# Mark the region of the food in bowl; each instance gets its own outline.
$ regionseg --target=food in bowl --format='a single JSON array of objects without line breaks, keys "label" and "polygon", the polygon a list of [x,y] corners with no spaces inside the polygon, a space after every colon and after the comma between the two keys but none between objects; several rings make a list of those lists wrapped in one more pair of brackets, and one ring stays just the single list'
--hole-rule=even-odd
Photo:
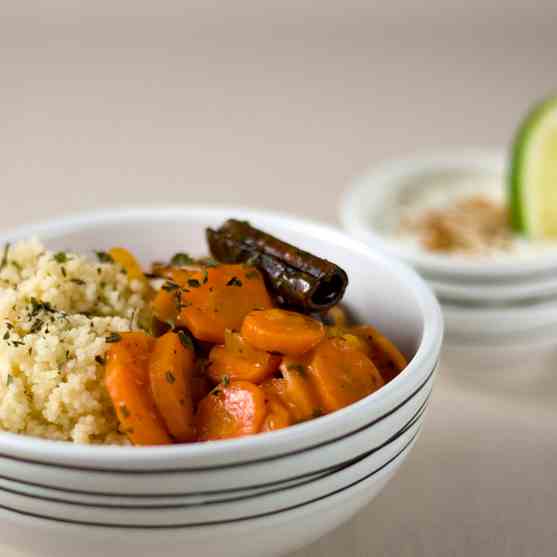
[{"label": "food in bowl", "polygon": [[486,256],[517,253],[534,250],[555,241],[557,237],[557,199],[555,193],[555,182],[557,175],[557,96],[537,104],[524,119],[519,128],[512,147],[512,155],[506,179],[476,173],[430,176],[429,182],[420,188],[420,194],[408,203],[406,207],[401,207],[396,227],[396,233],[401,239],[417,243],[424,251],[473,256]]},{"label": "food in bowl", "polygon": [[0,427],[6,431],[81,443],[162,445],[226,439],[276,430],[338,410],[378,390],[403,370],[407,362],[399,350],[372,326],[353,325],[340,303],[348,281],[346,273],[333,263],[304,252],[240,221],[229,221],[217,230],[206,231],[212,257],[195,259],[181,252],[166,263],[155,263],[146,275],[133,255],[123,247],[97,254],[95,259],[67,252],[50,253],[37,240],[6,247],[0,267]]}]

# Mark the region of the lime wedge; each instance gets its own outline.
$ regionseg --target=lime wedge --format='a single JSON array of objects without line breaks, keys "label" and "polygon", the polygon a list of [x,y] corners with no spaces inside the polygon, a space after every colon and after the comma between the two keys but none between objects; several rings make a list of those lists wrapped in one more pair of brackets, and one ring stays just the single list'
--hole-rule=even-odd
[{"label": "lime wedge", "polygon": [[539,103],[527,116],[518,131],[513,146],[509,181],[511,218],[512,226],[515,231],[536,239],[544,239],[557,238],[557,96]]}]

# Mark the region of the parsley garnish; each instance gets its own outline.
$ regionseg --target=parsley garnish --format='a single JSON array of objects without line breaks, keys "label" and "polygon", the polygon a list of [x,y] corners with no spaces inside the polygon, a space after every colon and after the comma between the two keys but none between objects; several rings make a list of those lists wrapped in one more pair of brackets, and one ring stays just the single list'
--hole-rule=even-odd
[{"label": "parsley garnish", "polygon": [[194,350],[194,346],[193,342],[191,338],[185,331],[181,330],[179,330],[177,334],[182,345],[186,348],[193,351]]},{"label": "parsley garnish", "polygon": [[61,272],[63,276],[63,277],[67,277],[67,273],[65,268],[63,265],[61,268]]},{"label": "parsley garnish", "polygon": [[166,281],[162,286],[162,290],[169,292],[174,291],[180,288],[179,285],[174,282],[170,281]]},{"label": "parsley garnish", "polygon": [[191,265],[195,263],[194,259],[187,253],[178,252],[172,257],[170,261],[171,265],[176,266],[184,266]]},{"label": "parsley garnish", "polygon": [[168,384],[174,384],[176,380],[175,376],[174,375],[171,371],[167,371],[165,374],[165,378]]},{"label": "parsley garnish", "polygon": [[299,373],[300,375],[304,376],[306,373],[306,368],[304,365],[300,364],[291,364],[286,367],[290,371],[295,371]]},{"label": "parsley garnish", "polygon": [[188,279],[188,286],[190,286],[192,288],[199,288],[201,285],[198,279]]},{"label": "parsley garnish", "polygon": [[97,257],[100,262],[105,263],[114,263],[114,259],[113,258],[109,253],[102,251],[99,251],[95,252]]},{"label": "parsley garnish", "polygon": [[121,341],[122,339],[121,335],[117,333],[113,333],[111,334],[105,338],[105,341],[108,343],[115,343]]},{"label": "parsley garnish", "polygon": [[230,377],[228,375],[224,375],[222,379],[222,383],[224,387],[227,387],[230,383]]},{"label": "parsley garnish", "polygon": [[38,300],[34,297],[31,297],[30,301],[31,305],[31,317],[36,316],[40,311],[50,312],[54,313],[56,311],[49,302],[43,302]]},{"label": "parsley garnish", "polygon": [[0,271],[4,269],[4,268],[7,264],[8,259],[8,255],[10,247],[10,243],[8,243],[4,246],[4,250],[2,260],[0,263]]},{"label": "parsley garnish", "polygon": [[9,330],[8,332],[7,330],[3,336],[3,340],[8,340],[10,336]]},{"label": "parsley garnish", "polygon": [[6,381],[6,385],[9,386],[12,384],[13,380],[13,378],[11,374],[8,374],[7,377]]},{"label": "parsley garnish", "polygon": [[83,280],[78,278],[72,278],[70,279],[74,284],[82,286],[86,284],[87,283]]},{"label": "parsley garnish", "polygon": [[231,286],[242,287],[243,285],[240,279],[237,278],[239,277],[234,276],[228,281],[226,285],[229,286]]},{"label": "parsley garnish", "polygon": [[259,278],[259,274],[258,271],[254,270],[253,270],[246,273],[245,276],[246,279],[250,280],[254,279]]},{"label": "parsley garnish", "polygon": [[56,262],[62,264],[67,262],[68,261],[68,257],[66,253],[61,251],[56,253],[55,253],[53,257]]}]

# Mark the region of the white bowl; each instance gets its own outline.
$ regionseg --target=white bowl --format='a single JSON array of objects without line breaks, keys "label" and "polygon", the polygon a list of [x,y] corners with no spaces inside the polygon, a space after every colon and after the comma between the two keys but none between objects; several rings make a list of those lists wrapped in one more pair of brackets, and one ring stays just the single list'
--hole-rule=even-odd
[{"label": "white bowl", "polygon": [[509,305],[498,307],[480,307],[443,303],[447,334],[451,344],[511,344],[528,342],[555,343],[557,324],[557,300],[553,300],[521,305]]},{"label": "white bowl", "polygon": [[[232,489],[258,489],[274,482],[299,480],[303,475],[327,471],[383,444],[409,421],[430,393],[441,345],[443,325],[439,305],[423,281],[412,271],[332,229],[290,217],[255,211],[202,207],[174,207],[105,211],[24,228],[0,238],[0,242],[12,241],[34,235],[42,237],[50,248],[83,251],[107,249],[115,243],[129,247],[146,263],[182,250],[198,255],[205,252],[204,229],[233,217],[247,220],[306,249],[333,259],[347,270],[352,280],[345,299],[362,322],[371,322],[387,333],[412,360],[399,376],[376,393],[336,413],[277,432],[229,441],[164,447],[94,447],[47,441],[6,433],[0,434],[0,465],[5,481],[35,484],[40,488],[83,491],[85,496],[130,497],[185,497],[226,492]],[[305,542],[334,527],[377,493],[398,466],[403,455],[375,476],[334,496],[262,519],[242,520],[214,528],[195,526],[179,529],[150,530],[150,535],[136,531],[127,541],[119,529],[73,525],[62,522],[36,520],[22,514],[37,515],[32,506],[25,511],[7,512],[0,526],[0,539],[33,551],[44,550],[43,556],[89,555],[101,538],[105,547],[114,547],[113,555],[124,555],[134,544],[143,550],[155,541],[159,555],[179,555],[203,546],[204,555],[256,555],[271,542],[277,545],[265,552],[272,555]],[[76,550],[75,539],[64,548],[64,540],[52,554],[53,543],[36,544],[36,540],[51,533],[56,538],[79,535],[80,550]],[[247,538],[261,527],[257,545]],[[347,507],[323,509],[339,501]],[[235,543],[239,535],[246,545]],[[235,538],[233,547],[225,540]],[[180,541],[175,547],[169,540]],[[297,522],[302,516],[306,523]]]},{"label": "white bowl", "polygon": [[557,271],[557,245],[538,253],[502,256],[494,260],[478,260],[461,256],[432,254],[382,233],[380,228],[384,211],[394,203],[402,193],[424,187],[428,177],[446,173],[450,175],[467,172],[482,175],[493,175],[504,181],[506,169],[506,158],[502,152],[489,152],[465,149],[461,151],[399,160],[386,163],[360,179],[348,190],[343,199],[340,215],[343,226],[351,234],[374,248],[395,256],[440,282],[446,279],[450,280],[487,282],[492,284],[501,282],[510,283],[537,276],[554,276]]},{"label": "white bowl", "polygon": [[[431,369],[424,381],[401,403],[391,408],[378,418],[371,418],[365,426],[343,435],[332,429],[333,439],[319,444],[311,448],[295,451],[290,454],[206,469],[188,469],[186,457],[182,469],[147,472],[124,471],[117,469],[106,471],[82,469],[55,464],[31,462],[13,457],[0,457],[0,463],[3,478],[30,484],[38,484],[43,487],[53,487],[87,495],[162,497],[168,496],[197,497],[213,494],[222,495],[223,491],[260,488],[279,482],[294,481],[302,476],[315,475],[342,465],[371,449],[382,445],[409,422],[422,406],[429,395],[432,388],[436,369]],[[272,443],[273,435],[268,435],[268,442]]]},{"label": "white bowl", "polygon": [[514,303],[524,301],[547,301],[551,298],[557,298],[557,278],[544,278],[536,280],[526,280],[510,284],[503,283],[493,284],[484,284],[468,282],[459,282],[425,277],[426,281],[433,290],[443,301],[452,299],[452,300],[486,305],[508,303]]},{"label": "white bowl", "polygon": [[99,525],[188,527],[210,525],[253,518],[288,509],[331,494],[369,476],[370,472],[382,469],[404,452],[417,435],[423,421],[425,405],[418,414],[399,432],[381,446],[367,451],[365,455],[336,471],[317,479],[305,481],[290,487],[278,487],[259,494],[246,495],[225,501],[214,501],[196,505],[171,502],[154,506],[149,501],[140,506],[67,502],[56,497],[44,496],[38,490],[6,489],[0,489],[3,507],[20,512],[27,512],[45,518],[65,520],[90,525]]},{"label": "white bowl", "polygon": [[394,475],[408,455],[415,442],[414,440],[399,456],[379,471],[372,470],[369,477],[365,477],[352,485],[326,497],[259,518],[206,526],[175,528],[133,528],[92,526],[53,519],[36,518],[33,514],[4,510],[0,505],[0,535],[4,546],[22,552],[28,557],[96,557],[101,554],[110,557],[134,557],[138,555],[156,555],[160,557],[175,557],[200,553],[205,557],[260,557],[263,549],[265,556],[279,557],[315,541],[348,520],[377,495]]}]

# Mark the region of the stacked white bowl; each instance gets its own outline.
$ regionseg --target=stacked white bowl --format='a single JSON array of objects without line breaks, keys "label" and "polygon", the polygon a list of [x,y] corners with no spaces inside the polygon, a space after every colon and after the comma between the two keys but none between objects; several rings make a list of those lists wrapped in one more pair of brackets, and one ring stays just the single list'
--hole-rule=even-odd
[{"label": "stacked white bowl", "polygon": [[436,294],[442,305],[446,325],[448,342],[452,344],[483,344],[496,345],[508,343],[531,342],[533,338],[542,342],[553,341],[557,328],[557,245],[531,243],[529,249],[519,249],[513,254],[477,259],[472,256],[459,256],[428,253],[417,245],[404,241],[392,234],[392,222],[387,222],[386,216],[410,199],[416,199],[433,184],[446,183],[447,188],[466,180],[477,180],[497,184],[500,190],[492,193],[503,198],[508,162],[503,152],[488,152],[464,149],[459,152],[410,158],[387,163],[360,179],[345,195],[341,209],[341,218],[344,228],[352,235],[372,247],[412,265],[424,278]]},{"label": "stacked white bowl", "polygon": [[232,217],[250,220],[255,225],[311,251],[327,256],[348,270],[351,280],[346,300],[359,319],[382,328],[410,358],[409,367],[383,389],[341,411],[281,431],[229,441],[164,447],[134,447],[84,446],[42,440],[5,433],[0,434],[0,541],[7,546],[36,557],[148,556],[175,557],[201,552],[206,557],[232,557],[279,556],[313,541],[348,519],[368,502],[390,481],[417,440],[432,389],[441,346],[443,325],[439,306],[428,288],[415,273],[334,230],[284,216],[222,208],[183,207],[140,209],[97,213],[22,229],[4,237],[7,242],[37,234],[53,249],[69,249],[85,252],[108,248],[114,244],[127,246],[146,263],[182,250],[201,255],[205,252],[204,229]]}]

